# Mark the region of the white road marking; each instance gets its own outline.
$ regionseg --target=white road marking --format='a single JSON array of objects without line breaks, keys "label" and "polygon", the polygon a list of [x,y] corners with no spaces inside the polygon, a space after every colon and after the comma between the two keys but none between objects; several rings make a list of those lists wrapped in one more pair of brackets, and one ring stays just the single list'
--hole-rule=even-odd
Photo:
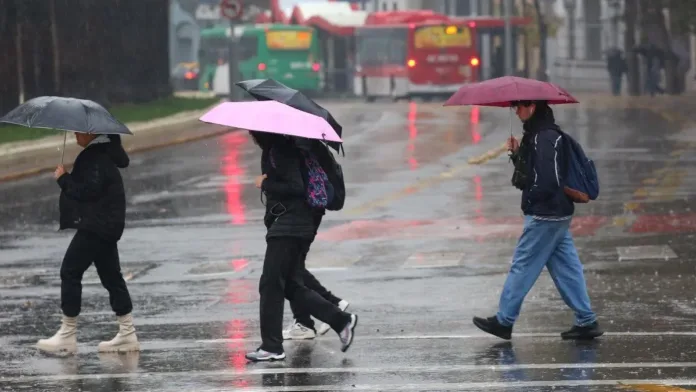
[{"label": "white road marking", "polygon": [[[282,367],[252,368],[240,370],[226,369],[203,371],[146,372],[126,373],[80,374],[69,374],[2,377],[3,382],[53,382],[100,379],[122,379],[146,377],[150,378],[159,377],[163,378],[182,377],[190,379],[198,377],[210,378],[237,377],[261,375],[290,374],[339,374],[343,373],[360,374],[409,373],[471,372],[480,371],[500,372],[526,370],[596,369],[637,369],[654,368],[658,369],[677,368],[696,368],[696,362],[639,362],[637,363],[555,363],[533,364],[491,365],[455,365],[433,366],[402,366],[362,368],[358,367],[322,368],[286,368]],[[466,389],[483,388],[561,386],[577,386],[635,384],[696,385],[696,379],[662,380],[654,379],[652,380],[568,380],[513,382],[480,382],[444,384]],[[433,384],[407,384],[432,389],[444,389]],[[343,390],[344,386],[323,386],[320,390]],[[365,386],[365,389],[385,388],[381,386]],[[301,391],[306,389],[289,389]]]},{"label": "white road marking", "polygon": [[669,245],[644,245],[638,246],[617,247],[618,261],[633,260],[648,260],[652,259],[657,260],[666,260],[677,258],[677,256]]},{"label": "white road marking", "polygon": [[[308,386],[243,388],[245,392],[299,392],[332,391],[402,391],[408,390],[423,391],[435,391],[478,390],[482,391],[492,389],[544,388],[598,386],[639,385],[650,384],[655,385],[688,386],[696,385],[696,379],[668,379],[664,380],[654,379],[644,380],[570,380],[548,381],[524,381],[502,382],[476,382],[454,383],[406,384],[384,384],[380,385],[360,384],[336,386],[330,385]],[[226,391],[230,389],[205,389],[198,392],[218,392]]]}]

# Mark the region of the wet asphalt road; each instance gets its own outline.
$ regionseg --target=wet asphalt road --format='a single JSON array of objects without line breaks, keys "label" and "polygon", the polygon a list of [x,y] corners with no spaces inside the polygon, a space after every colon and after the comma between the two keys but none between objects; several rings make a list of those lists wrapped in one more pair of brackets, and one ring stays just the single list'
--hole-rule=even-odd
[{"label": "wet asphalt road", "polygon": [[[572,313],[566,309],[547,274],[543,275],[526,301],[511,344],[481,334],[470,322],[472,315],[493,315],[521,222],[518,191],[509,186],[510,166],[504,155],[480,165],[467,165],[467,159],[499,146],[509,132],[509,114],[503,109],[451,109],[432,103],[337,104],[329,107],[344,126],[347,158],[341,158],[347,180],[348,198],[344,211],[327,215],[307,262],[326,286],[349,302],[361,320],[353,347],[344,355],[333,332],[312,341],[286,342],[287,361],[271,364],[247,364],[243,354],[259,345],[257,287],[264,247],[263,209],[252,178],[259,173],[259,152],[244,132],[233,132],[219,138],[136,155],[125,174],[129,195],[128,228],[120,245],[122,264],[134,302],[136,327],[144,350],[140,354],[97,355],[96,344],[117,332],[107,296],[92,268],[85,275],[78,356],[58,359],[35,352],[34,341],[54,333],[59,321],[59,265],[72,233],[56,232],[58,187],[48,175],[0,185],[0,390],[35,391],[207,391],[458,390],[573,391],[664,390],[648,384],[696,385],[694,239],[696,215],[690,208],[693,201],[696,128],[650,110],[631,108],[613,101],[556,108],[557,121],[580,141],[597,164],[602,184],[600,200],[578,207],[573,226],[594,306],[607,333],[600,341],[585,343],[563,342],[558,334],[572,324]],[[515,119],[515,134],[522,133]]]}]

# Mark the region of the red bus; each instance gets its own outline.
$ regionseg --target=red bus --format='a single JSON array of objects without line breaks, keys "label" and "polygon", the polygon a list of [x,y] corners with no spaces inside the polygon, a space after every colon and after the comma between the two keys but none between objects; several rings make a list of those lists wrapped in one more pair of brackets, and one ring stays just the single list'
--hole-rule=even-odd
[{"label": "red bus", "polygon": [[462,84],[478,81],[480,58],[477,49],[474,23],[461,21],[452,21],[446,16],[428,11],[409,11],[379,12],[368,15],[365,26],[356,29],[356,68],[354,84],[355,93],[371,101],[378,97],[388,97],[394,100],[404,98],[421,97],[427,99],[437,96],[448,96],[455,92]]}]

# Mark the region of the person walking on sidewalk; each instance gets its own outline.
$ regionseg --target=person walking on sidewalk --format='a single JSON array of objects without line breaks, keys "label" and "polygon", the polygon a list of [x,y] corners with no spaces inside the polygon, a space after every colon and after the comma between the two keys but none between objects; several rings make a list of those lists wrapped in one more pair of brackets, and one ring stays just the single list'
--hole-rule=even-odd
[{"label": "person walking on sidewalk", "polygon": [[251,134],[256,144],[262,148],[261,168],[263,174],[256,178],[255,184],[266,196],[266,210],[264,222],[267,229],[266,240],[267,244],[262,273],[259,284],[260,300],[260,323],[262,343],[258,349],[246,354],[246,358],[251,361],[271,361],[285,359],[282,331],[284,300],[296,301],[309,311],[312,316],[330,325],[338,334],[343,352],[347,351],[353,342],[355,328],[358,321],[357,315],[346,313],[304,285],[303,276],[305,257],[316,231],[312,209],[306,200],[306,188],[302,175],[303,162],[301,153],[290,137],[263,134],[252,130]]},{"label": "person walking on sidewalk", "polygon": [[140,347],[133,324],[131,299],[121,271],[117,244],[124,230],[126,205],[124,185],[119,169],[127,167],[130,162],[118,135],[100,135],[75,133],[77,142],[83,149],[76,159],[71,173],[67,173],[61,164],[53,173],[61,190],[59,205],[60,213],[60,229],[77,229],[64,257],[60,270],[61,292],[62,326],[52,338],[39,340],[36,347],[42,351],[75,353],[77,349],[77,318],[81,310],[82,288],[81,282],[84,273],[93,262],[101,282],[108,292],[111,306],[117,317],[119,330],[114,339],[98,344],[99,352],[139,351]]},{"label": "person walking on sidewalk", "polygon": [[[314,339],[317,335],[325,335],[331,328],[327,323],[321,323],[319,327],[315,330],[315,324],[310,315],[309,311],[296,301],[291,301],[290,304],[293,315],[293,322],[283,332],[283,336],[284,340],[303,340]],[[345,311],[349,307],[349,302],[337,297],[322,285],[315,276],[305,268],[303,272],[303,280],[306,287],[314,291],[328,301],[338,307],[341,311]],[[316,236],[324,214],[326,209],[319,209],[314,212],[315,237]],[[308,252],[302,257],[306,260]]]},{"label": "person walking on sidewalk", "polygon": [[524,228],[514,253],[512,264],[500,297],[498,314],[487,318],[474,317],[473,322],[480,330],[509,341],[524,299],[546,266],[564,302],[575,312],[575,323],[571,329],[560,334],[563,339],[592,339],[603,334],[599,327],[596,315],[592,310],[581,263],[569,229],[574,209],[573,201],[564,194],[563,177],[567,157],[564,151],[564,141],[551,109],[546,102],[540,101],[513,102],[517,115],[523,123],[524,133],[521,144],[512,136],[507,142],[515,168],[512,180],[513,185],[522,191],[521,207],[524,214]]}]

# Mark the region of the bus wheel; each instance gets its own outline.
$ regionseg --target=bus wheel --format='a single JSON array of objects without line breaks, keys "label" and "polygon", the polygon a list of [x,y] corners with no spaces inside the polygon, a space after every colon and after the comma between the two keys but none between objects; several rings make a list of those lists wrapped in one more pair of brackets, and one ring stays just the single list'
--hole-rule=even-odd
[{"label": "bus wheel", "polygon": [[371,103],[375,101],[375,97],[373,96],[366,96],[365,98],[366,102]]},{"label": "bus wheel", "polygon": [[423,95],[422,98],[423,101],[426,102],[432,102],[433,98],[431,95]]}]

